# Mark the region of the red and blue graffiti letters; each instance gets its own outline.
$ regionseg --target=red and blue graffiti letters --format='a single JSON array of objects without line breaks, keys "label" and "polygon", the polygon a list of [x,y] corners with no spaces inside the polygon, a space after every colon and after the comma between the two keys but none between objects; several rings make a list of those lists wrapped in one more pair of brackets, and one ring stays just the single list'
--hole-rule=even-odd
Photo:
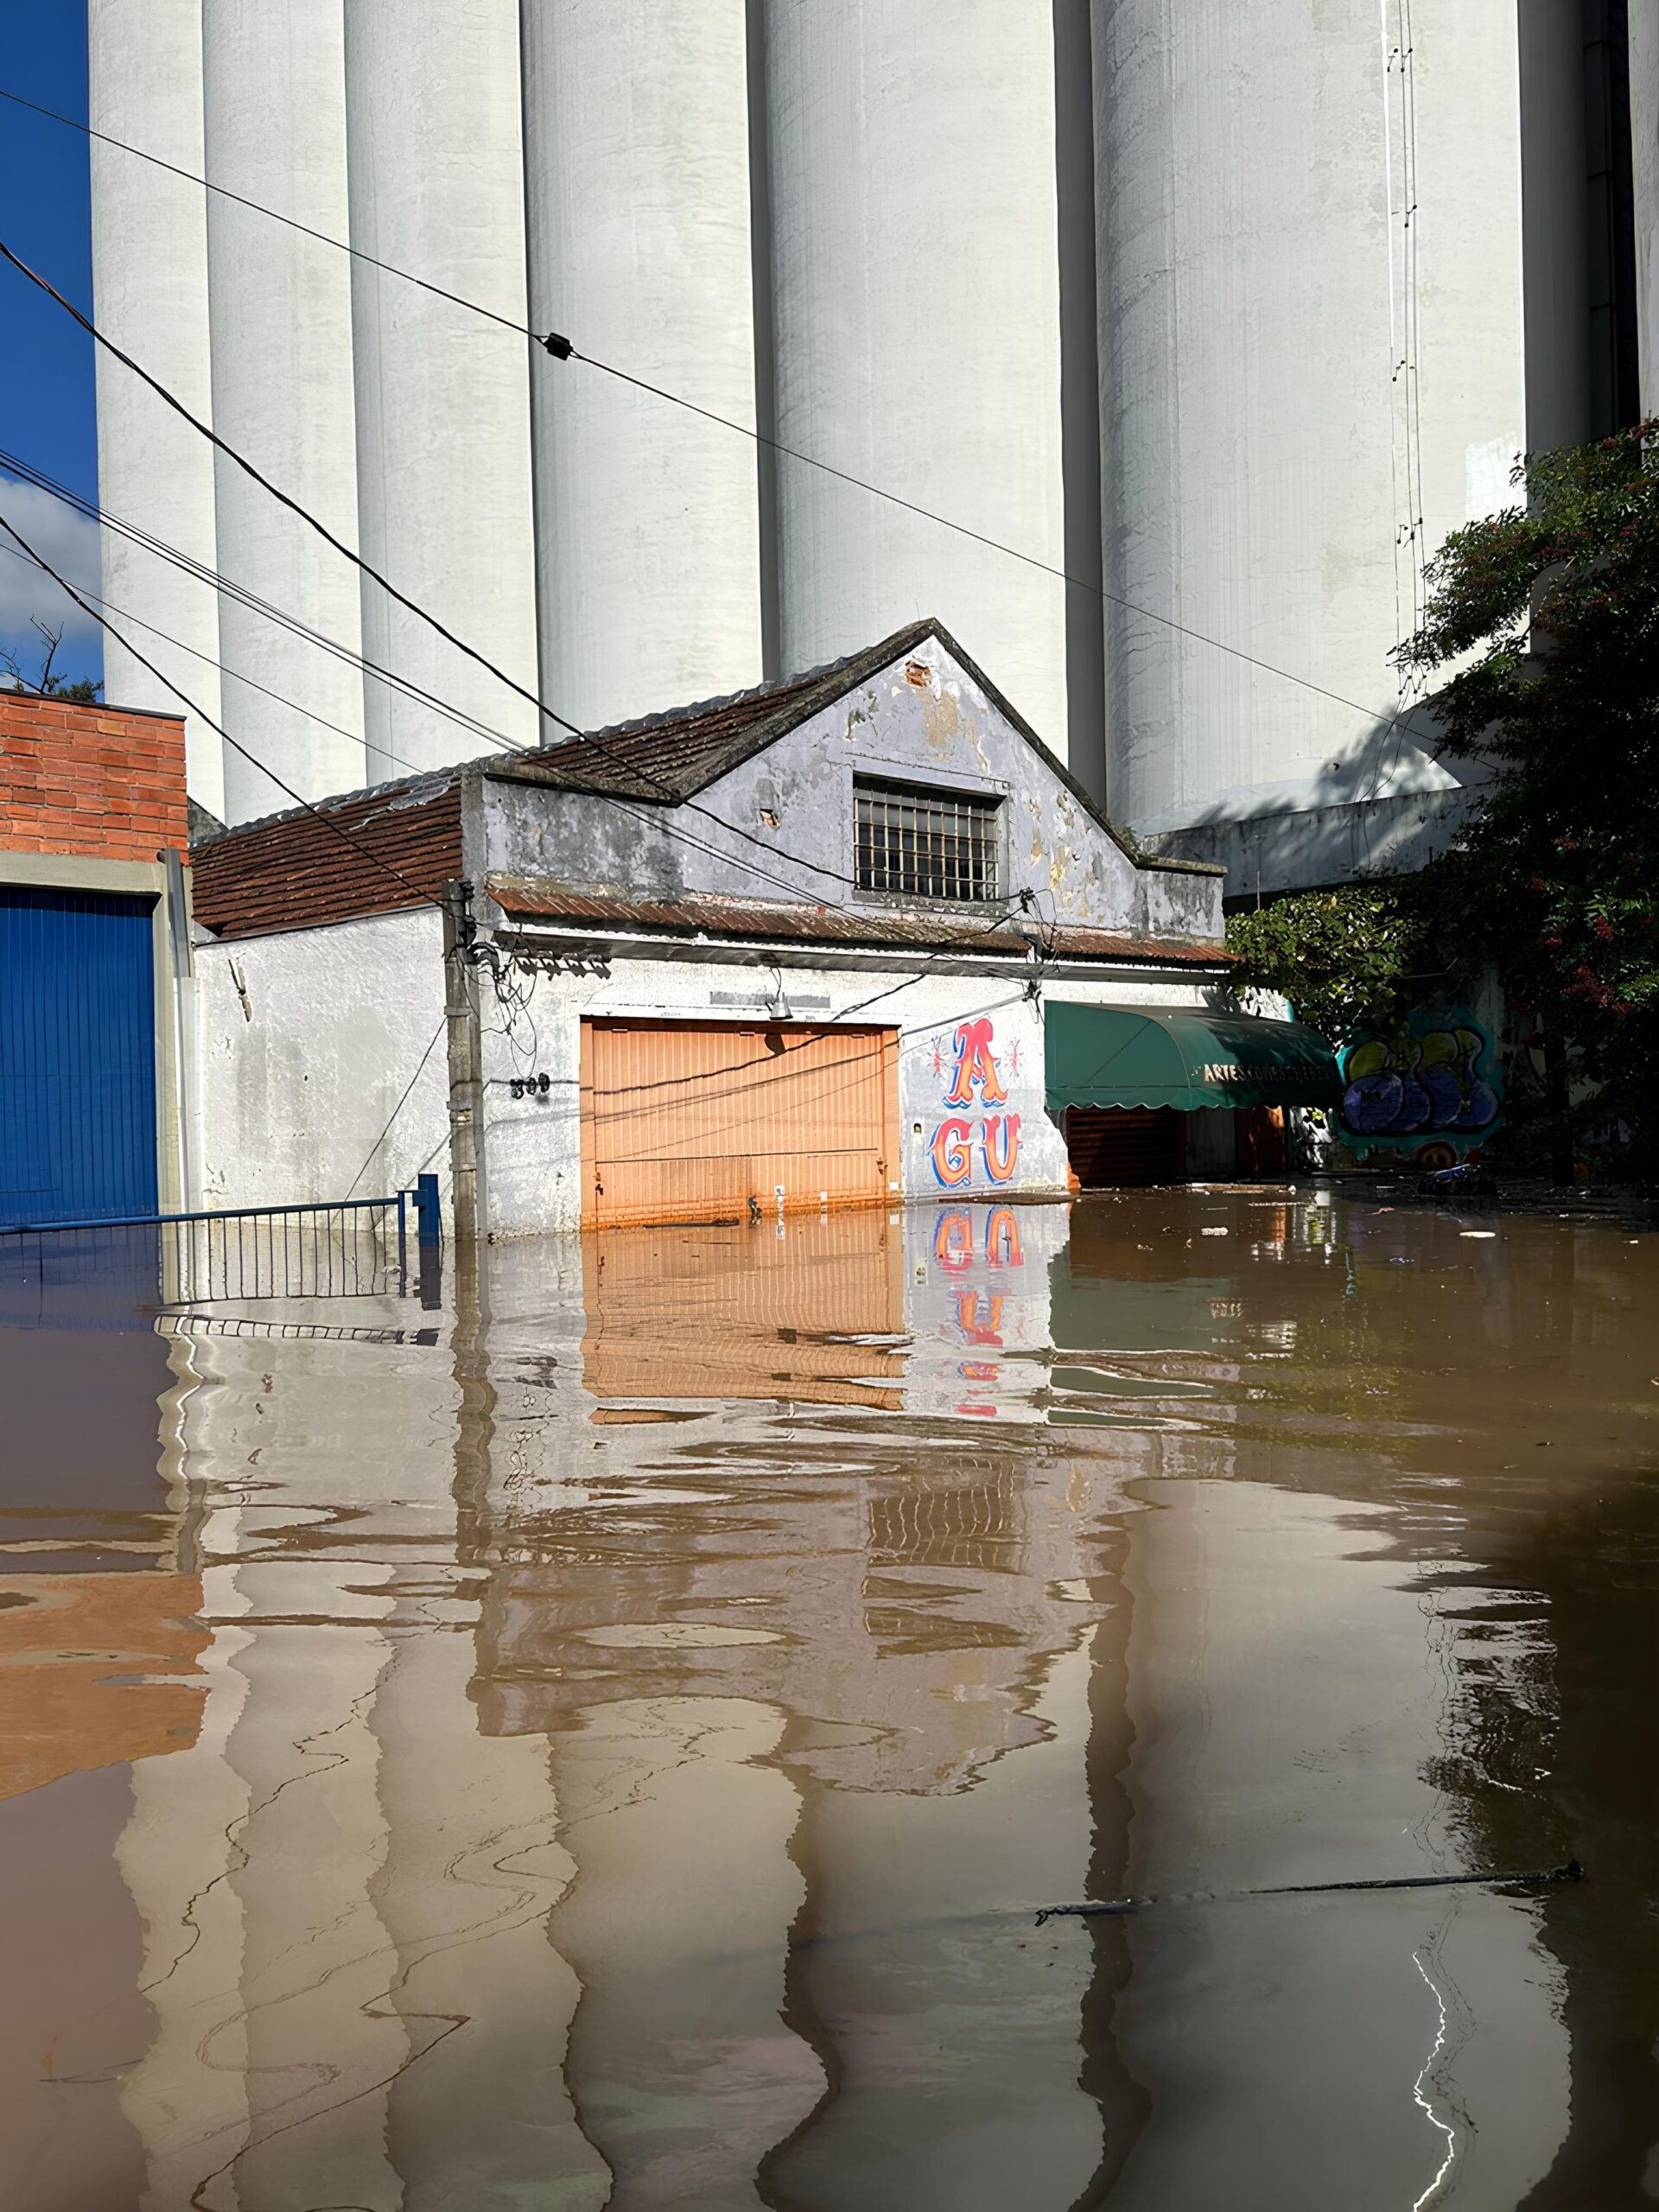
[{"label": "red and blue graffiti letters", "polygon": [[[955,1189],[968,1182],[973,1173],[976,1135],[982,1176],[993,1185],[1007,1185],[1015,1176],[1020,1153],[1020,1116],[1016,1113],[988,1112],[976,1122],[955,1114],[936,1124],[929,1143],[935,1179],[943,1188]],[[954,1058],[944,1101],[948,1107],[1004,1106],[1007,1098],[994,1045],[994,1024],[987,1016],[958,1024],[952,1040]],[[944,1056],[936,1046],[933,1057],[934,1072],[944,1077]],[[1018,1069],[1018,1045],[1008,1047],[1009,1065]]]},{"label": "red and blue graffiti letters", "polygon": [[988,1117],[983,1124],[982,1144],[984,1170],[988,1179],[997,1185],[1007,1184],[1014,1173],[1019,1154],[1020,1117],[1016,1112]]},{"label": "red and blue graffiti letters", "polygon": [[954,1116],[938,1124],[931,1145],[935,1177],[942,1186],[952,1189],[966,1181],[972,1171],[971,1140],[973,1126],[967,1120]]},{"label": "red and blue graffiti letters", "polygon": [[993,1023],[988,1016],[960,1024],[952,1039],[956,1060],[945,1103],[951,1106],[973,1105],[975,1088],[978,1087],[980,1104],[988,1105],[1003,1103],[1007,1096],[1001,1081],[992,1049]]}]

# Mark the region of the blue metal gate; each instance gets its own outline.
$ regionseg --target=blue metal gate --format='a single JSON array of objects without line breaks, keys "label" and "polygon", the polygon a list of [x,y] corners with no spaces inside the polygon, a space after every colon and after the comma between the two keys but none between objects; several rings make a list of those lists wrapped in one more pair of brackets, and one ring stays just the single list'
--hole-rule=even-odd
[{"label": "blue metal gate", "polygon": [[154,1213],[158,1205],[152,900],[107,893],[0,886],[0,1224],[116,1218]]}]

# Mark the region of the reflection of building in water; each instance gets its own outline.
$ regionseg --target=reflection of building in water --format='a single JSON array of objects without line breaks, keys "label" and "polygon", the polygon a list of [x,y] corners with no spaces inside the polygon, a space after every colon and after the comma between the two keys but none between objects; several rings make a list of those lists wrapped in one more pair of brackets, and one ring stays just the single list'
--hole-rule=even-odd
[{"label": "reflection of building in water", "polygon": [[[1534,1904],[1482,1891],[1216,1904],[1035,1931],[1025,1908],[1059,1898],[1400,1874],[1497,1855],[1543,1864],[1581,1840],[1529,1830],[1526,1694],[1547,1700],[1552,1669],[1582,1709],[1597,1678],[1509,1635],[1505,1593],[1553,1591],[1592,1656],[1622,1569],[1546,1558],[1516,1534],[1514,1474],[1468,1460],[1466,1409],[1520,1389],[1510,1353],[1525,1328],[1522,1257],[1490,1274],[1480,1360],[1440,1375],[1431,1355],[1476,1275],[1393,1268],[1386,1219],[1353,1236],[1308,1209],[1217,1199],[1229,1238],[1200,1244],[1187,1199],[1076,1212],[955,1207],[757,1228],[757,1266],[741,1231],[491,1252],[480,1304],[447,1346],[200,1338],[175,1344],[179,1571],[201,1577],[200,1730],[180,1749],[31,1790],[22,1806],[75,1801],[88,1859],[67,1878],[101,1936],[97,1974],[60,2002],[79,2022],[41,2109],[79,2115],[84,2146],[63,2201],[97,2202],[91,2174],[143,2206],[510,2208],[531,2188],[560,2206],[655,2212],[791,2203],[923,2212],[1026,2203],[1200,2203],[1221,2171],[1242,2203],[1420,2199],[1455,2133],[1457,2185],[1497,2204],[1521,2199],[1567,2126],[1561,1977],[1612,2088],[1574,2081],[1573,2176],[1594,2195],[1595,2133],[1637,2093],[1607,2012],[1645,2002],[1609,1922],[1592,1947],[1568,1917],[1605,1888]],[[1592,1343],[1555,1337],[1562,1372],[1618,1401]],[[44,2017],[62,1915],[29,1955],[28,2002]],[[1640,1855],[1591,1830],[1630,1910]],[[1617,1503],[1622,1545],[1648,1541],[1633,1488]]]},{"label": "reflection of building in water", "polygon": [[[1101,2163],[1101,2110],[1076,2058],[1092,1975],[1089,1946],[1012,1940],[1010,1908],[1085,1884],[1092,1847],[1086,1741],[1099,1515],[1116,1500],[1109,1461],[1089,1468],[1033,1433],[1046,1394],[1048,1268],[1065,1213],[978,1205],[756,1229],[601,1240],[589,1254],[581,1389],[565,1378],[566,1344],[503,1321],[491,1333],[493,1433],[512,1464],[475,1524],[473,1566],[487,1571],[476,1693],[486,1726],[546,1734],[576,1881],[553,1918],[554,1942],[585,1972],[571,2044],[571,2092],[627,2203],[728,2206],[818,2193],[864,2204],[1007,2204],[1037,2142],[1076,2196]],[[721,1401],[770,1401],[756,1414],[613,1424],[652,1402],[680,1417]],[[574,1453],[571,1427],[546,1419],[560,1382],[606,1449]],[[492,1264],[497,1309],[523,1308],[511,1247]],[[964,2072],[983,2085],[975,2113],[960,2101]],[[714,2109],[734,2115],[711,2147]],[[996,1434],[1016,1421],[1019,1458]]]}]

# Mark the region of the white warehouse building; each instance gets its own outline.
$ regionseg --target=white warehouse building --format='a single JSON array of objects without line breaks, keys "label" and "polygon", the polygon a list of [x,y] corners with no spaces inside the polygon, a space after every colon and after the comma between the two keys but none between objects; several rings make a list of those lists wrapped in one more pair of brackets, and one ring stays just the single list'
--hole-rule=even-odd
[{"label": "white warehouse building", "polygon": [[[1021,712],[1114,817],[1169,849],[1227,865],[1235,896],[1421,860],[1457,818],[1465,773],[1399,692],[1389,658],[1421,610],[1425,563],[1449,529],[1506,502],[1514,458],[1633,418],[1652,280],[1643,256],[1659,170],[1655,0],[89,0],[96,306],[104,327],[296,499],[501,673],[491,674],[361,575],[105,356],[99,363],[100,471],[105,508],[194,563],[105,533],[105,595],[148,628],[142,645],[255,760],[192,727],[194,795],[231,823],[284,803],[257,761],[313,798],[782,679],[932,611],[983,653]],[[111,640],[109,696],[165,709],[173,696]],[[531,340],[553,331],[576,348],[562,360]]]}]

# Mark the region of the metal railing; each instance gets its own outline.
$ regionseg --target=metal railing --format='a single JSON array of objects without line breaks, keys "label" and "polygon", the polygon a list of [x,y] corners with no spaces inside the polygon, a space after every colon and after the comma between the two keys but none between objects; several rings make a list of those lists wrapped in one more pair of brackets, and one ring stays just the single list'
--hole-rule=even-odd
[{"label": "metal railing", "polygon": [[132,1281],[149,1276],[163,1309],[221,1301],[410,1295],[411,1211],[415,1217],[417,1284],[423,1306],[436,1305],[438,1297],[440,1221],[436,1178],[423,1174],[414,1192],[316,1203],[149,1215],[127,1218],[38,1223],[0,1228],[0,1273],[14,1275],[35,1257],[39,1281],[83,1281],[107,1269]]}]

